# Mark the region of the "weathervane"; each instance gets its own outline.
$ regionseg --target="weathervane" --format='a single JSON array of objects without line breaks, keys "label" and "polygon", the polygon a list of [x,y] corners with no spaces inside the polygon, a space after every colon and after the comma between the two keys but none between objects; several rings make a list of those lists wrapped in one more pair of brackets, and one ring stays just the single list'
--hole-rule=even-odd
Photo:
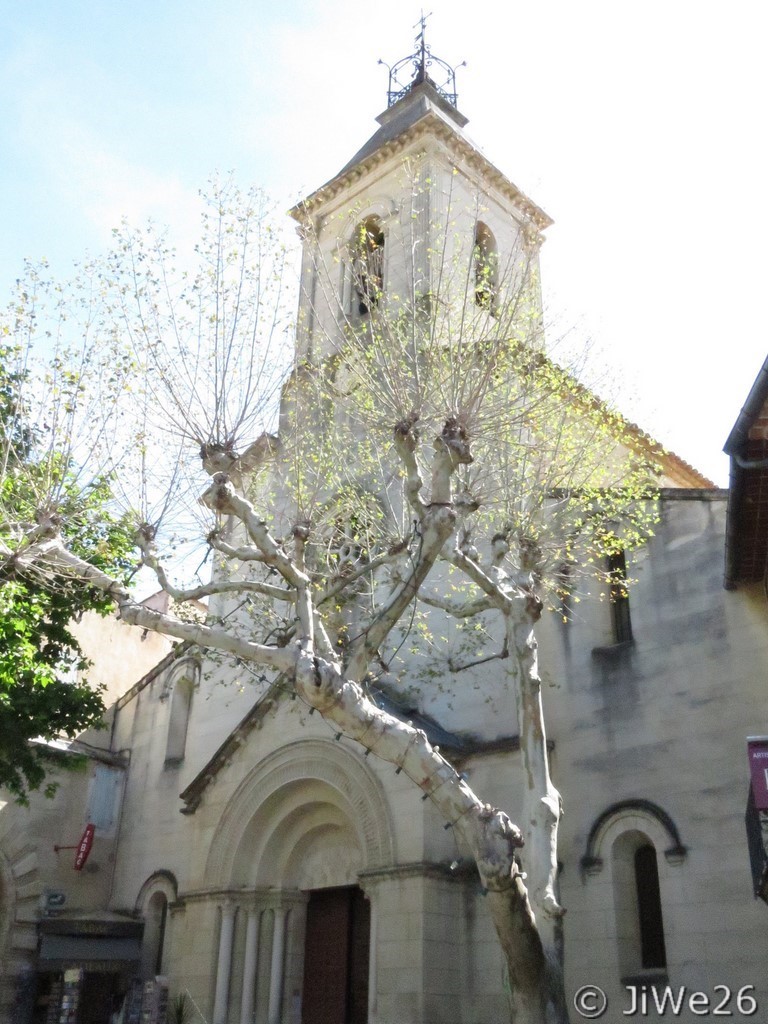
[{"label": "weathervane", "polygon": [[[378,63],[387,67],[389,72],[388,105],[390,107],[407,94],[413,86],[428,81],[452,106],[457,107],[457,97],[455,75],[457,69],[466,65],[466,61],[454,67],[432,54],[426,42],[426,20],[432,13],[425,15],[422,9],[419,22],[413,27],[419,30],[416,36],[414,52],[391,66],[379,58]],[[411,80],[405,83],[400,79],[411,66],[414,70]],[[431,76],[436,73],[438,77],[438,82]],[[428,67],[433,73],[428,73]]]}]

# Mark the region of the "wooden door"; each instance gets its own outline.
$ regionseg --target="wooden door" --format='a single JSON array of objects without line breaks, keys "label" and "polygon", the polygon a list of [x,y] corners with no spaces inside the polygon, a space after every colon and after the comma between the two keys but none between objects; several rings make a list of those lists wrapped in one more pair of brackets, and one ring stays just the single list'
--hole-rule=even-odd
[{"label": "wooden door", "polygon": [[310,893],[307,910],[304,976],[302,999],[302,1024],[367,1024],[369,942],[370,938],[370,913],[368,904],[358,887],[315,890]]}]

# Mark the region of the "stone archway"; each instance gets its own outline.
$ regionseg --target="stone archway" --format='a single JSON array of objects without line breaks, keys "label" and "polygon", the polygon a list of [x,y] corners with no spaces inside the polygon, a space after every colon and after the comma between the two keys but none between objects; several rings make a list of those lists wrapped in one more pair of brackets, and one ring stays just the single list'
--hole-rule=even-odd
[{"label": "stone archway", "polygon": [[165,870],[159,870],[149,877],[142,886],[136,901],[135,909],[144,921],[144,932],[142,938],[140,973],[141,979],[146,980],[164,972],[164,965],[167,955],[164,948],[167,942],[168,908],[176,900],[178,892],[178,884],[172,872]]},{"label": "stone archway", "polygon": [[219,822],[206,867],[206,877],[210,885],[222,888],[289,886],[296,888],[312,888],[312,878],[302,878],[299,868],[304,853],[307,868],[321,859],[323,850],[339,849],[344,842],[348,847],[349,871],[371,870],[394,862],[394,842],[389,807],[380,782],[364,759],[334,741],[317,739],[291,743],[268,756],[248,774],[231,798]]}]

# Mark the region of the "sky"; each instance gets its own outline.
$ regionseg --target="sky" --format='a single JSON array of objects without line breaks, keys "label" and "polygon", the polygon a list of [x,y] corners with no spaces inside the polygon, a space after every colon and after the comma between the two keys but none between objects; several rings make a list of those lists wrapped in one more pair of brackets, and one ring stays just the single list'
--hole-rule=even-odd
[{"label": "sky", "polygon": [[[727,461],[720,451],[768,350],[764,296],[768,277],[768,154],[766,127],[768,6],[761,2],[556,0],[468,3],[438,0],[424,9],[432,52],[452,64],[468,63],[456,73],[460,110],[470,119],[465,131],[491,161],[554,218],[541,256],[546,304],[559,325],[592,340],[609,377],[620,386],[625,414],[722,486],[727,483]],[[400,0],[283,1],[117,0],[0,0],[0,299],[8,296],[25,258],[47,258],[56,272],[66,274],[75,260],[104,249],[123,216],[138,224],[152,217],[182,240],[195,236],[198,191],[215,171],[233,172],[240,183],[264,185],[285,208],[335,174],[377,128],[374,119],[386,105],[387,73],[378,58],[390,64],[411,52],[420,8]]]}]

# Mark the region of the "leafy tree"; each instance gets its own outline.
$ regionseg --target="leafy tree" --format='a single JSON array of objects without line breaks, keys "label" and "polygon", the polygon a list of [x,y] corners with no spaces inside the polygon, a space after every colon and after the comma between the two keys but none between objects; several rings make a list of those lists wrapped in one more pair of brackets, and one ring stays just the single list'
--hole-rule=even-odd
[{"label": "leafy tree", "polygon": [[[44,538],[33,523],[4,530],[6,564],[19,562],[62,587],[114,598],[124,620],[196,644],[228,662],[230,672],[257,665],[351,740],[397,766],[435,804],[477,867],[508,967],[516,1021],[567,1020],[559,956],[562,913],[556,891],[559,798],[549,774],[535,628],[547,604],[558,605],[583,576],[610,585],[604,556],[641,542],[654,521],[649,507],[658,473],[655,449],[544,353],[534,246],[522,233],[504,266],[487,250],[478,273],[474,225],[481,212],[453,211],[448,197],[436,207],[447,211],[425,240],[423,208],[433,181],[402,188],[410,196],[388,238],[372,220],[342,243],[354,210],[318,227],[311,209],[298,209],[306,247],[297,347],[286,343],[285,287],[287,254],[260,196],[217,187],[207,201],[197,266],[178,269],[162,237],[123,229],[106,267],[97,272],[103,322],[131,346],[127,360],[141,372],[130,383],[131,444],[121,445],[122,480],[135,477],[136,540],[140,561],[179,604],[207,597],[210,611],[204,624],[142,607],[95,549],[68,536],[61,504],[41,503]],[[516,699],[525,810],[520,826],[477,794],[422,732],[384,709],[376,694],[417,686],[425,695],[441,673],[417,668],[446,658],[445,619],[476,623],[483,643],[497,645],[490,658],[464,633],[472,664],[493,660]],[[188,587],[175,583],[168,555],[179,512],[194,514],[216,565],[211,581]],[[384,246],[403,286],[388,293],[382,271]],[[340,269],[350,282],[351,303],[339,295]],[[201,462],[211,481],[203,488],[193,481]],[[167,455],[168,487],[160,489],[157,477]]]},{"label": "leafy tree", "polygon": [[[44,546],[52,531],[63,532],[71,549],[124,581],[131,542],[123,521],[110,510],[111,495],[106,478],[94,478],[82,485],[72,453],[49,445],[50,422],[31,418],[34,403],[26,390],[32,386],[28,352],[19,345],[18,334],[30,309],[30,293],[20,286],[20,299],[4,325],[0,356],[0,510],[0,551],[5,556],[0,567],[0,783],[25,804],[30,790],[39,789],[52,767],[76,763],[56,757],[42,741],[73,737],[101,724],[104,706],[100,693],[83,676],[89,665],[70,627],[85,612],[109,613],[115,605],[102,590],[54,578],[26,560],[24,537]],[[49,396],[56,396],[54,404],[71,403],[83,381],[54,354]],[[42,286],[37,273],[31,270],[28,283]],[[48,783],[45,794],[51,795],[56,784]]]}]

